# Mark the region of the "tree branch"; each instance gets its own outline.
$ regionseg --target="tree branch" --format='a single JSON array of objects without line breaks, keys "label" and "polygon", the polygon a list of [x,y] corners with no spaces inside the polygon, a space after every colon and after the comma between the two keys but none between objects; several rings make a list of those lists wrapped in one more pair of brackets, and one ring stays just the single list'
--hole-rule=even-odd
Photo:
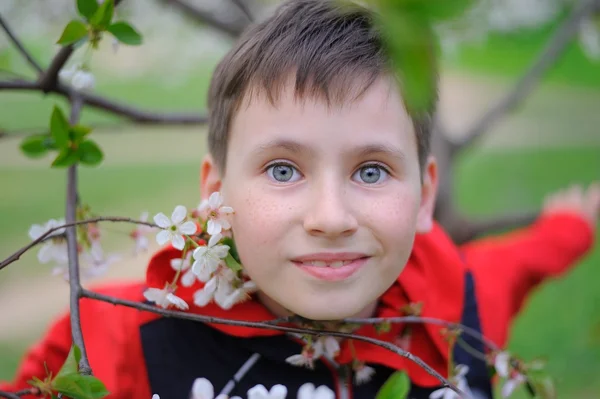
[{"label": "tree branch", "polygon": [[99,222],[109,221],[112,222],[123,222],[144,225],[158,228],[158,226],[153,223],[140,221],[125,217],[97,217],[97,218],[75,221],[59,226],[50,229],[39,237],[14,253],[0,263],[0,270],[19,259],[23,254],[45,240],[55,232],[68,227]]},{"label": "tree branch", "polygon": [[232,38],[237,38],[245,28],[247,24],[233,24],[230,22],[221,20],[217,18],[211,13],[195,7],[183,0],[158,0],[164,4],[173,6],[177,8],[186,16],[199,23],[204,23],[225,33]]},{"label": "tree branch", "polygon": [[394,353],[410,360],[423,368],[426,372],[440,381],[443,385],[462,395],[465,395],[459,389],[425,363],[418,357],[390,343],[372,338],[353,334],[330,331],[305,329],[275,325],[271,322],[253,322],[238,320],[234,320],[211,317],[183,312],[164,309],[151,305],[122,299],[105,295],[84,289],[81,289],[81,297],[93,299],[117,305],[124,306],[161,315],[165,317],[175,317],[181,319],[210,323],[230,325],[246,327],[270,329],[290,333],[320,336],[326,335],[341,338],[352,339],[369,343],[382,347]]},{"label": "tree branch", "polygon": [[42,68],[24,46],[7,24],[0,14],[0,24],[9,37],[13,43],[28,62],[36,71],[38,75],[44,73]]},{"label": "tree branch", "polygon": [[22,398],[14,393],[13,393],[2,391],[0,391],[0,398],[13,399],[20,399]]},{"label": "tree branch", "polygon": [[[92,371],[88,359],[81,328],[79,300],[82,288],[80,283],[79,266],[78,246],[76,230],[75,226],[66,227],[67,247],[68,247],[70,299],[70,320],[72,337],[73,343],[79,347],[81,351],[81,359],[79,365],[80,374],[91,375]],[[67,191],[66,196],[66,212],[65,219],[66,223],[72,223],[76,221],[76,212],[78,200],[77,177],[77,164],[68,167]],[[81,108],[83,103],[76,93],[71,100],[71,112],[69,124],[76,125],[79,120]]]},{"label": "tree branch", "polygon": [[582,0],[575,3],[574,7],[571,13],[552,36],[538,57],[523,76],[517,81],[512,91],[507,94],[494,106],[490,109],[477,121],[473,125],[462,138],[453,143],[453,153],[470,145],[487,131],[495,123],[506,114],[520,105],[524,100],[541,81],[545,73],[555,64],[557,59],[564,53],[572,39],[578,32],[580,24],[584,17],[600,5],[600,0]]},{"label": "tree branch", "polygon": [[46,72],[41,75],[38,81],[38,87],[45,93],[51,92],[58,84],[58,74],[63,67],[66,63],[74,51],[73,45],[69,45],[61,48],[52,61]]},{"label": "tree branch", "polygon": [[[78,93],[84,103],[94,108],[101,109],[116,115],[124,117],[133,122],[142,124],[175,125],[188,125],[205,124],[207,121],[207,117],[199,113],[170,113],[147,111],[96,95],[85,93]],[[11,81],[0,81],[0,90],[14,90],[37,91],[56,93],[67,98],[74,89],[68,86],[58,83],[47,91],[42,87],[40,83],[23,80],[15,80]]]}]

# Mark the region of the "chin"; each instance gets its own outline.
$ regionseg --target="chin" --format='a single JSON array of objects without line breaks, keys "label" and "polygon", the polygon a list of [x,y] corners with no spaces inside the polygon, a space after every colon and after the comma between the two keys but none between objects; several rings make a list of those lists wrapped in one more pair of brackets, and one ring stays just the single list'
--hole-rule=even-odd
[{"label": "chin", "polygon": [[296,302],[297,306],[289,308],[293,313],[304,318],[317,321],[334,321],[354,317],[363,310],[364,306],[333,306],[321,303],[315,304],[300,304],[303,302],[299,301]]}]

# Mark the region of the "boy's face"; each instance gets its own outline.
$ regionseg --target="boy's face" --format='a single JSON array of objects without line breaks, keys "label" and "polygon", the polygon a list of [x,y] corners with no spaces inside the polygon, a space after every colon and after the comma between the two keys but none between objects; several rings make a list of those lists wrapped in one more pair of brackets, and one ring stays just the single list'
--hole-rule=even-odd
[{"label": "boy's face", "polygon": [[232,122],[227,155],[226,174],[222,176],[209,155],[202,166],[202,195],[207,198],[212,191],[222,191],[226,205],[233,207],[232,228],[241,260],[250,277],[258,286],[264,299],[296,314],[315,320],[335,320],[356,315],[371,305],[399,276],[411,252],[415,233],[428,231],[431,227],[436,183],[436,168],[433,158],[429,160],[421,181],[415,133],[397,92],[387,79],[379,79],[359,100],[341,107],[330,107],[318,100],[296,100],[291,89],[283,92],[275,108],[262,96],[254,97],[250,103],[242,106]]}]

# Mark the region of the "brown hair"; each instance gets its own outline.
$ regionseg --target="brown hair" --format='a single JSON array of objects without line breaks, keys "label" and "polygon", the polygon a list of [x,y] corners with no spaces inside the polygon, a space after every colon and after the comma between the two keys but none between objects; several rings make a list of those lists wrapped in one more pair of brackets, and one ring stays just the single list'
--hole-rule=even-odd
[{"label": "brown hair", "polygon": [[[208,97],[209,119],[209,150],[221,172],[225,173],[225,167],[230,125],[235,113],[251,91],[257,90],[266,93],[271,102],[275,103],[285,84],[295,75],[295,92],[298,97],[312,96],[337,105],[354,100],[367,90],[378,77],[391,73],[391,61],[385,50],[381,34],[376,27],[374,11],[349,2],[344,4],[339,0],[287,0],[266,20],[249,28],[218,65],[212,79]],[[437,99],[425,115],[411,115],[417,138],[419,160],[422,168],[430,149],[431,122]]]}]

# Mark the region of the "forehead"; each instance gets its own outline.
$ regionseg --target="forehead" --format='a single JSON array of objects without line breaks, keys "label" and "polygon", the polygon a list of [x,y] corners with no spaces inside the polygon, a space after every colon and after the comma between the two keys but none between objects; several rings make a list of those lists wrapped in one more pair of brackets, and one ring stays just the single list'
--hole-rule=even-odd
[{"label": "forehead", "polygon": [[339,146],[359,142],[367,144],[374,140],[381,139],[394,142],[395,146],[412,145],[416,142],[412,120],[406,111],[395,83],[389,78],[378,78],[364,90],[358,85],[353,89],[348,87],[347,92],[358,94],[354,96],[347,95],[347,101],[338,103],[329,101],[321,95],[300,95],[294,89],[293,79],[277,91],[277,96],[269,96],[269,92],[256,88],[247,95],[232,121],[229,140],[230,147],[242,144],[236,151],[247,149],[252,146],[263,145],[265,141],[271,141],[275,139],[296,140],[305,144],[314,143],[317,139],[320,143]]}]

